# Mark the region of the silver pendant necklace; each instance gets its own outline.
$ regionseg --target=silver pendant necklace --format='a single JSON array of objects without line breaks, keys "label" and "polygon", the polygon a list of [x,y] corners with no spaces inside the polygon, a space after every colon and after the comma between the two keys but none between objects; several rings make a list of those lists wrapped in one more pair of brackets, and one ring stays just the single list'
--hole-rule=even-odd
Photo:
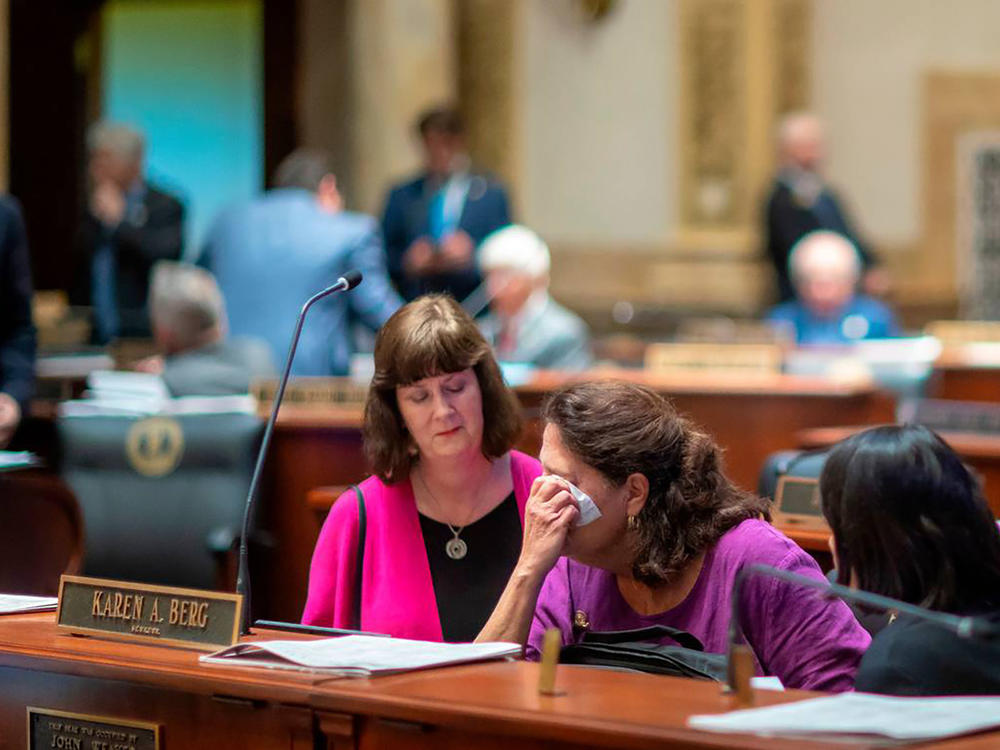
[{"label": "silver pendant necklace", "polygon": [[[461,560],[468,554],[468,547],[465,541],[460,538],[460,534],[464,529],[464,525],[456,527],[451,524],[445,522],[454,537],[445,544],[445,552],[448,557],[453,560]],[[424,489],[437,507],[439,513],[441,510],[441,506],[429,488],[421,473],[418,473],[418,477]]]}]

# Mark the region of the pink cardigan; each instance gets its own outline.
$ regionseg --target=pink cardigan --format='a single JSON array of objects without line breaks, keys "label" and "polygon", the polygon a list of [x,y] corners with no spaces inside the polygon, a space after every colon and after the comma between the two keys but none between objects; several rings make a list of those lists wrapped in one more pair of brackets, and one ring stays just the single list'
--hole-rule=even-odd
[{"label": "pink cardigan", "polygon": [[[419,519],[410,480],[388,485],[373,476],[359,484],[365,499],[367,523],[362,576],[361,629],[405,638],[442,641],[442,631]],[[344,494],[333,505],[321,531],[311,563],[307,600],[302,618],[302,623],[332,627],[351,627],[355,566],[358,538],[358,505],[352,489]],[[541,466],[537,460],[519,452],[511,451],[511,471],[515,496],[523,526],[524,508],[533,480],[541,474]]]}]

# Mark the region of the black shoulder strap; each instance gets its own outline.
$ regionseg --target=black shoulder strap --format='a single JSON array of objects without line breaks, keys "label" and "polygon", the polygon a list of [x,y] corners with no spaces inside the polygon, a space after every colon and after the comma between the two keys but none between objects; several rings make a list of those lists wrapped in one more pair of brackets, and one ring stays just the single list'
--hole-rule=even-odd
[{"label": "black shoulder strap", "polygon": [[357,497],[358,503],[358,540],[354,573],[354,590],[351,629],[361,630],[361,605],[364,555],[367,522],[366,515],[366,507],[363,493],[357,485],[350,485]]}]

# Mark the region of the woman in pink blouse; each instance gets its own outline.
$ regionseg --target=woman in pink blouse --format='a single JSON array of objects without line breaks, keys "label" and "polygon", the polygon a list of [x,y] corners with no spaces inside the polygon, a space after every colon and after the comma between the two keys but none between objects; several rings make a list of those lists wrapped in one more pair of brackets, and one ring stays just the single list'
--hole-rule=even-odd
[{"label": "woman in pink blouse", "polygon": [[401,308],[380,330],[375,345],[375,371],[364,414],[365,449],[374,475],[360,484],[361,502],[352,490],[337,499],[323,527],[312,559],[307,600],[302,620],[306,624],[355,628],[421,640],[472,641],[492,612],[520,554],[525,503],[533,480],[541,473],[539,461],[511,449],[521,429],[520,405],[504,383],[491,349],[468,314],[450,297],[427,295]]}]

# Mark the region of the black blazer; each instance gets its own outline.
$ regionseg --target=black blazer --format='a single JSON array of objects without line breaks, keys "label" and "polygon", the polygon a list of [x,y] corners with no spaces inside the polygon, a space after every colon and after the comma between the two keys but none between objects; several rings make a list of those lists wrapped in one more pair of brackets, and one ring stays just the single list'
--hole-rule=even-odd
[{"label": "black blazer", "polygon": [[[148,336],[150,332],[146,308],[151,267],[159,260],[177,260],[181,257],[183,238],[184,206],[177,198],[148,184],[142,208],[125,218],[112,235],[117,261],[116,291],[121,319],[121,334],[125,336]],[[71,301],[74,305],[91,306],[91,277],[92,259],[101,242],[102,225],[87,209],[82,216],[75,244],[75,270]]]},{"label": "black blazer", "polygon": [[24,414],[33,391],[36,348],[36,337],[31,315],[32,281],[25,228],[19,204],[11,196],[1,196],[0,201],[0,391],[7,393],[19,402]]},{"label": "black blazer", "polygon": [[878,633],[861,661],[855,685],[857,691],[899,695],[923,696],[944,695],[1000,695],[1000,643],[966,639],[935,624],[907,619],[902,616]]},{"label": "black blazer", "polygon": [[766,252],[774,267],[778,283],[779,301],[787,301],[796,298],[787,267],[790,250],[800,238],[812,231],[823,229],[834,231],[845,236],[853,242],[858,249],[865,268],[875,265],[877,261],[868,246],[862,242],[845,212],[838,195],[828,188],[824,188],[825,195],[831,200],[834,210],[831,220],[825,221],[813,211],[812,207],[803,205],[796,200],[789,186],[779,179],[774,182],[765,207],[765,238]]}]

